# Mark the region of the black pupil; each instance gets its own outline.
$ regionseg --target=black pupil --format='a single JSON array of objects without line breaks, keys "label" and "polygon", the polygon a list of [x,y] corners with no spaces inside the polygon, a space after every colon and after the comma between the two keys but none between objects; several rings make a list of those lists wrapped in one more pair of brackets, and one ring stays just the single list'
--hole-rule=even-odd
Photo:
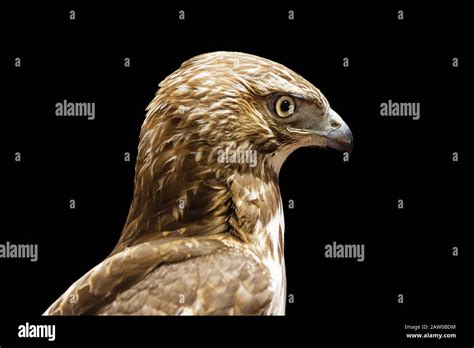
[{"label": "black pupil", "polygon": [[290,110],[290,105],[291,105],[289,101],[288,100],[284,100],[284,102],[283,100],[280,106],[281,110],[281,111],[286,113],[287,112]]}]

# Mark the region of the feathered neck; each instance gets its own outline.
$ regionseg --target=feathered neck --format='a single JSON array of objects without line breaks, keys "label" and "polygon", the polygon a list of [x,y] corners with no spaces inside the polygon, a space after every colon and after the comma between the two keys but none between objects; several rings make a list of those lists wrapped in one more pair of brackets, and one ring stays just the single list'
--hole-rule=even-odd
[{"label": "feathered neck", "polygon": [[272,240],[283,237],[267,236],[265,229],[277,215],[281,215],[281,202],[277,174],[271,164],[265,161],[255,168],[238,166],[209,166],[209,154],[203,155],[202,148],[180,152],[176,145],[172,148],[166,146],[151,159],[143,156],[144,151],[137,157],[134,195],[127,219],[119,241],[112,254],[119,252],[128,247],[150,240],[165,238],[199,237],[227,233],[242,241],[255,245],[257,249],[275,249]]}]

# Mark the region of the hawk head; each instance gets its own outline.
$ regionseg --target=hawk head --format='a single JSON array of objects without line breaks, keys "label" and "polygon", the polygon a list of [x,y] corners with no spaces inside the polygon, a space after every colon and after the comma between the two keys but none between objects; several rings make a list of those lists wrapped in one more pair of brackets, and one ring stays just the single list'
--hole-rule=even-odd
[{"label": "hawk head", "polygon": [[[160,89],[155,98],[148,108],[148,113],[144,128],[150,130],[160,127],[172,127],[175,141],[180,138],[191,143],[198,141],[205,146],[205,155],[216,155],[216,150],[241,151],[240,155],[245,155],[246,150],[257,151],[259,167],[268,163],[277,164],[277,170],[287,154],[298,147],[307,146],[329,147],[350,152],[352,148],[352,136],[348,127],[338,114],[330,108],[328,101],[320,91],[302,77],[284,66],[269,60],[248,54],[232,52],[216,52],[198,56],[189,60],[160,84]],[[209,164],[220,165],[217,156],[209,159]],[[246,170],[245,162],[243,166],[233,166],[235,170]]]},{"label": "hawk head", "polygon": [[286,157],[297,148],[305,146],[327,147],[350,152],[353,144],[351,132],[339,115],[331,109],[327,100],[319,90],[299,75],[282,65],[266,59],[247,54],[232,52],[216,52],[197,56],[183,63],[180,68],[160,83],[160,88],[147,109],[148,113],[142,128],[136,169],[134,197],[126,225],[116,251],[149,238],[178,235],[205,235],[240,229],[244,235],[248,213],[240,217],[234,212],[243,201],[236,199],[233,183],[237,176],[241,179],[240,187],[251,185],[250,179],[277,184],[279,170]]}]

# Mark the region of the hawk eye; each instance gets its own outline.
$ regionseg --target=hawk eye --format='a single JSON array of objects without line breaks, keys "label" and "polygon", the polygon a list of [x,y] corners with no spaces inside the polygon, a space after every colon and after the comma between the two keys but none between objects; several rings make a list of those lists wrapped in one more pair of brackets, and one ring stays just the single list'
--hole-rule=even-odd
[{"label": "hawk eye", "polygon": [[278,116],[284,118],[291,116],[295,111],[295,102],[293,98],[289,96],[280,96],[276,101],[275,106],[275,110]]}]

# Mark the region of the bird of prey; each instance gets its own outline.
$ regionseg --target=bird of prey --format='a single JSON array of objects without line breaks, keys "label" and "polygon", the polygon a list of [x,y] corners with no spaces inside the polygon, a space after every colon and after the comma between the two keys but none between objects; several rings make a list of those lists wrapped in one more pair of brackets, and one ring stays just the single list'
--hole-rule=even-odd
[{"label": "bird of prey", "polygon": [[353,144],[351,131],[318,89],[299,75],[282,65],[254,55],[234,52],[214,52],[197,56],[183,63],[180,68],[163,80],[154,98],[147,108],[147,115],[141,129],[134,183],[134,194],[128,217],[117,245],[109,256],[72,285],[44,314],[49,315],[285,315],[286,283],[284,253],[284,216],[278,181],[279,171],[287,156],[298,148],[306,146],[329,147],[350,153]]}]

